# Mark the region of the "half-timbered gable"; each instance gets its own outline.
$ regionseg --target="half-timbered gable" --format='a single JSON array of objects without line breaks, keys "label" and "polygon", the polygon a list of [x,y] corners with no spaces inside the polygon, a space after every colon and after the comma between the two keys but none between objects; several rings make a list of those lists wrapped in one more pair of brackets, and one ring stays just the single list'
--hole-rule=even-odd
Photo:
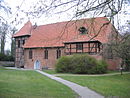
[{"label": "half-timbered gable", "polygon": [[65,46],[65,54],[68,55],[80,53],[86,53],[91,55],[95,54],[93,55],[100,53],[101,48],[102,50],[102,46],[101,42],[97,41],[88,41],[84,42],[74,42],[68,43],[70,42],[67,43],[66,41]]}]

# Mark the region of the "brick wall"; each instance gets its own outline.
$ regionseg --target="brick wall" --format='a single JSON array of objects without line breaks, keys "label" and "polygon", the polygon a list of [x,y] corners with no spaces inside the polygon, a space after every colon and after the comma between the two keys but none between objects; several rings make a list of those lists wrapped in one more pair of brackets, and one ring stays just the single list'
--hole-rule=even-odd
[{"label": "brick wall", "polygon": [[108,69],[111,70],[119,70],[120,69],[121,59],[117,58],[113,59],[107,59],[107,63],[109,64]]},{"label": "brick wall", "polygon": [[[36,49],[31,49],[33,51],[33,55],[32,59],[29,59],[29,51],[30,49],[25,49],[24,54],[26,55],[24,56],[25,62],[25,67],[24,65],[25,68],[34,69],[34,63],[38,60],[40,63],[41,64],[40,69],[47,67],[49,68],[53,68],[56,66],[54,66],[57,60],[56,55],[57,57],[57,52],[55,51],[59,48],[48,48],[48,59],[45,59],[44,56],[45,54],[44,53],[45,49],[43,48],[38,48]],[[60,48],[61,52],[61,56],[65,55],[64,54],[64,48]]]},{"label": "brick wall", "polygon": [[[117,58],[113,58],[115,59],[106,59],[104,60],[108,63],[108,67],[106,67],[110,70],[119,70],[120,69],[121,59]],[[97,59],[98,60],[104,59],[101,55],[97,54],[98,55],[89,55]]]},{"label": "brick wall", "polygon": [[[57,48],[48,48],[48,59],[45,59],[44,57],[44,53],[45,49],[43,48],[38,48],[36,49],[31,49],[33,51],[33,55],[32,59],[29,59],[29,51],[30,49],[25,49],[24,54],[24,59],[25,59],[24,63],[25,63],[24,67],[28,69],[34,69],[34,63],[38,60],[40,63],[41,64],[40,69],[45,68],[55,68],[55,64],[57,60],[56,55],[57,55],[56,52]],[[117,59],[106,59],[107,63],[109,64],[108,69],[112,70],[116,70],[119,69],[120,61],[120,60],[116,58]],[[96,55],[89,55],[93,57],[94,57],[99,60],[102,59],[102,56],[98,54]],[[65,55],[64,50],[65,52],[64,48],[60,48],[61,52],[61,56],[64,56]]]},{"label": "brick wall", "polygon": [[22,48],[24,44],[28,38],[30,36],[25,36],[21,37],[15,38],[16,47],[15,54],[15,66],[18,67],[24,66],[24,52],[23,54],[24,50],[23,48]]}]

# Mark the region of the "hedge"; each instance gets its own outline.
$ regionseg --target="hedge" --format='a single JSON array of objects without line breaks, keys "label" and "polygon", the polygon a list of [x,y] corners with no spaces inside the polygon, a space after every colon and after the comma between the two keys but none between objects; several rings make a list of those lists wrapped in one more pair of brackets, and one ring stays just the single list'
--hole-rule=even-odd
[{"label": "hedge", "polygon": [[14,57],[10,55],[7,55],[0,53],[0,61],[14,61]]},{"label": "hedge", "polygon": [[107,69],[107,63],[103,60],[99,60],[99,61],[95,59],[96,58],[90,56],[86,54],[76,54],[78,55],[64,56],[60,58],[59,58],[56,64],[56,72],[65,73],[69,73],[84,74],[97,74],[106,73]]}]

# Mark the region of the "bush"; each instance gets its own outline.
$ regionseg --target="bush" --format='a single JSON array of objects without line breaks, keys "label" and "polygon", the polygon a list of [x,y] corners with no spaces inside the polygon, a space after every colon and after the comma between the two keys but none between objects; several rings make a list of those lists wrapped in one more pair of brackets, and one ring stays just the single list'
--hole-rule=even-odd
[{"label": "bush", "polygon": [[71,59],[72,63],[71,64],[73,65],[71,65],[73,68],[73,72],[71,73],[77,73],[82,74],[89,73],[89,69],[90,69],[94,68],[92,67],[95,66],[96,62],[96,59],[87,55],[73,55]]},{"label": "bush", "polygon": [[90,74],[96,74],[105,73],[107,70],[107,63],[103,60],[98,61],[94,58],[90,56],[89,56],[86,54],[77,54],[79,55],[65,56],[64,56],[59,59],[58,60],[56,64],[56,70],[57,72],[70,73],[87,74],[85,73]]},{"label": "bush", "polygon": [[107,72],[107,68],[108,64],[107,65],[106,61],[102,60],[98,60],[100,61],[97,61],[96,67],[95,65],[92,70],[92,74],[102,74]]},{"label": "bush", "polygon": [[130,59],[126,59],[125,62],[125,69],[126,71],[130,71]]},{"label": "bush", "polygon": [[67,56],[64,56],[60,58],[60,60],[59,58],[57,63],[56,66],[56,70],[57,72],[61,72],[66,73],[67,72],[71,72],[71,69],[73,68],[70,67],[71,63],[71,57]]},{"label": "bush", "polygon": [[14,61],[14,57],[10,55],[5,55],[0,53],[0,61]]}]

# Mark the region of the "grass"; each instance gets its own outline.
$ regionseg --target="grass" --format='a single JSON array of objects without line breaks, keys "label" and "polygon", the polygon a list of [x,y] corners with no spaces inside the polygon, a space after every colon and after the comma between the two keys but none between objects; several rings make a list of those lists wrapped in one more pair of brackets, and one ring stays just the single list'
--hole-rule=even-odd
[{"label": "grass", "polygon": [[56,69],[46,69],[42,71],[45,72],[49,74],[71,74],[72,76],[72,73],[58,73],[54,70]]},{"label": "grass", "polygon": [[94,90],[97,92],[102,94],[103,95],[108,97],[109,96],[118,96],[118,98],[120,97],[121,98],[130,98],[130,74],[123,74],[125,75],[121,75],[105,76],[75,76],[77,77],[73,76],[59,76],[62,78],[76,83],[80,85],[85,86]]},{"label": "grass", "polygon": [[74,98],[78,96],[69,88],[64,85],[59,83],[44,76],[34,71],[30,71],[12,70],[8,70],[4,68],[0,67],[0,98]]},{"label": "grass", "polygon": [[[77,74],[65,73],[58,73],[54,70],[56,69],[47,69],[49,70],[44,69],[43,72],[45,72],[51,74],[64,75],[83,75],[81,74]],[[122,73],[119,71],[112,71],[108,70],[106,74],[111,74],[118,73]],[[127,71],[122,71],[125,72]],[[85,74],[84,73],[84,75],[85,75]]]},{"label": "grass", "polygon": [[50,74],[57,74],[57,72],[53,69],[49,69],[47,70],[45,69],[42,71]]}]

